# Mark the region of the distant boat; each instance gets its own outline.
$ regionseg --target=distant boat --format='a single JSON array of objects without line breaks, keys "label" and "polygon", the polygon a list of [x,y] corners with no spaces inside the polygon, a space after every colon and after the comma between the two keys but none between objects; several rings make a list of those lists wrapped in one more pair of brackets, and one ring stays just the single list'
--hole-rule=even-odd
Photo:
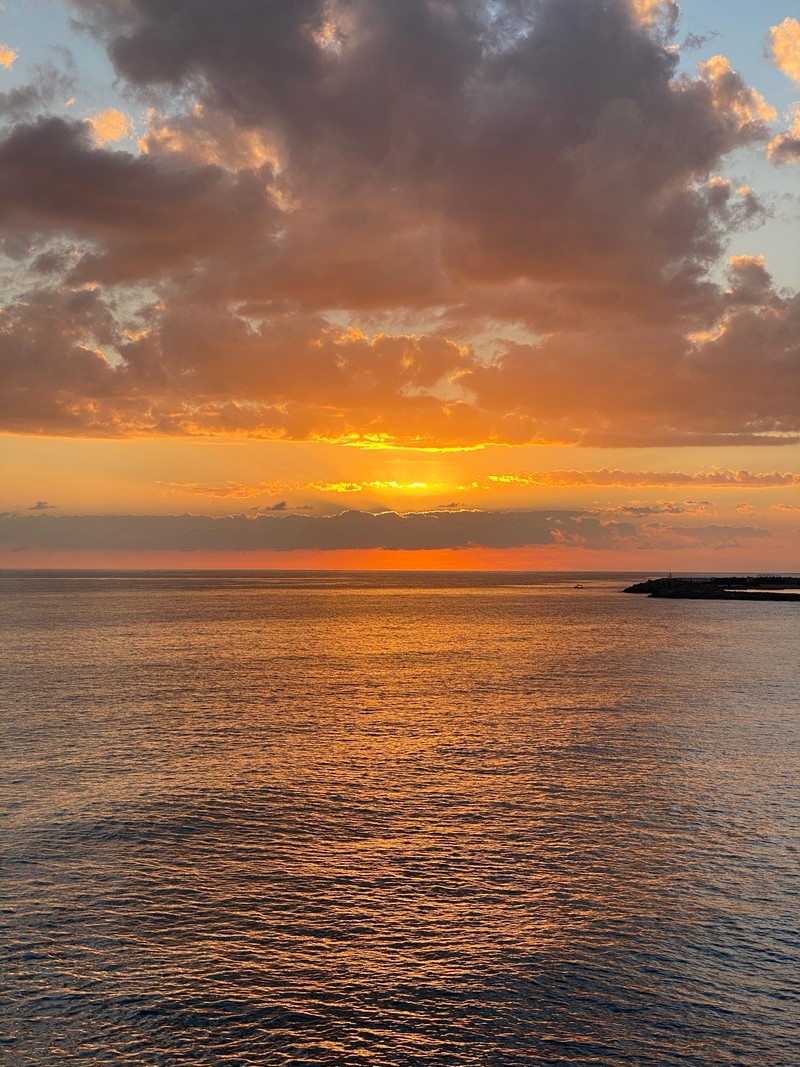
[{"label": "distant boat", "polygon": [[582,583],[578,583],[573,587],[576,589],[581,589],[585,588],[583,584]]}]

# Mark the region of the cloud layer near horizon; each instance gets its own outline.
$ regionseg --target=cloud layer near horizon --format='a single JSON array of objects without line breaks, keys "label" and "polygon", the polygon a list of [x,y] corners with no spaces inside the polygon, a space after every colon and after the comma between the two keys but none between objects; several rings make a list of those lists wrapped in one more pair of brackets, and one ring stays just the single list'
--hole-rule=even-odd
[{"label": "cloud layer near horizon", "polygon": [[[445,446],[550,441],[606,445],[775,442],[800,435],[798,396],[800,297],[776,290],[764,260],[748,255],[730,260],[727,285],[713,279],[730,235],[757,223],[765,211],[754,192],[719,175],[730,153],[755,144],[788,161],[792,144],[773,137],[774,110],[719,56],[702,63],[694,77],[676,76],[675,4],[547,0],[531,5],[483,0],[199,0],[162,4],[147,0],[71,0],[76,17],[105,46],[121,80],[152,108],[136,152],[118,146],[129,129],[125,115],[110,109],[83,123],[42,112],[43,84],[5,104],[11,121],[0,141],[0,210],[4,247],[24,281],[0,315],[0,366],[5,380],[1,427],[16,432],[105,436],[223,434]],[[791,72],[791,33],[776,37],[782,69]]]},{"label": "cloud layer near horizon", "polygon": [[412,513],[347,511],[331,516],[254,514],[219,517],[188,515],[155,516],[135,515],[53,516],[46,514],[0,515],[0,549],[9,553],[36,551],[139,552],[246,551],[425,550],[482,548],[499,549],[541,546],[562,546],[572,548],[637,550],[656,547],[684,549],[737,547],[749,541],[772,538],[770,531],[756,526],[704,525],[681,526],[641,519],[653,514],[682,514],[681,510],[646,508],[639,511],[625,510],[626,521],[581,511],[499,511],[467,510]]}]

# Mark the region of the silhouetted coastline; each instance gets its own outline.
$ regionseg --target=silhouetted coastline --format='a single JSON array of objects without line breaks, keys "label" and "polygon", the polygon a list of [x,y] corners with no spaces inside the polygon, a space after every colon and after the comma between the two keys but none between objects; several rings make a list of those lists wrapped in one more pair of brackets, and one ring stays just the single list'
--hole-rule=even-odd
[{"label": "silhouetted coastline", "polygon": [[800,595],[780,591],[788,589],[800,589],[800,578],[775,575],[763,575],[752,577],[733,576],[729,577],[678,578],[672,576],[644,581],[626,588],[623,592],[641,594],[657,598],[772,601],[776,600],[800,602]]}]

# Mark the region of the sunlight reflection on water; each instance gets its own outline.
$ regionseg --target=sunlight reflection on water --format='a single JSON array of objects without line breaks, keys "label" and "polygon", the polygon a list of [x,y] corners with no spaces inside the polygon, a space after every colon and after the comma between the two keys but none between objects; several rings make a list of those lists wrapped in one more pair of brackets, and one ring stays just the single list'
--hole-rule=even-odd
[{"label": "sunlight reflection on water", "polygon": [[256,578],[4,579],[6,636],[3,940],[9,945],[2,1046],[8,1064],[361,1064],[788,1064],[800,1061],[798,720],[794,675],[798,618],[793,605],[651,601],[619,594],[621,580],[582,578],[587,588],[573,592],[574,577],[383,575]]}]

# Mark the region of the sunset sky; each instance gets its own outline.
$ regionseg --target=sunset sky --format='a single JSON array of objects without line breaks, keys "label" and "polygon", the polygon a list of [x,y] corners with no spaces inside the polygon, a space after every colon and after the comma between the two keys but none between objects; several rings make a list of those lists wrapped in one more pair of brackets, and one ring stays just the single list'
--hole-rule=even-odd
[{"label": "sunset sky", "polygon": [[0,7],[0,365],[2,372],[0,543],[3,566],[547,568],[703,571],[800,570],[800,25],[788,0],[743,3],[715,0],[287,0],[5,0]]}]

